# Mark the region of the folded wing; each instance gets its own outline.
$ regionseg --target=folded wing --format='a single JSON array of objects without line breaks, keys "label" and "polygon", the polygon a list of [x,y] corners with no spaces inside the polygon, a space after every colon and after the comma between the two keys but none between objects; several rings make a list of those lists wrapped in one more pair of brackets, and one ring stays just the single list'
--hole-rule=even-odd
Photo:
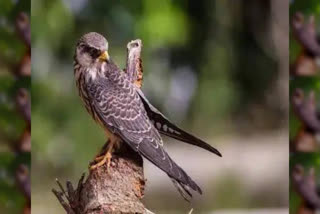
[{"label": "folded wing", "polygon": [[175,185],[184,198],[188,200],[188,197],[191,197],[190,188],[200,193],[202,192],[200,188],[169,156],[163,149],[163,143],[160,135],[149,119],[139,96],[136,92],[134,88],[128,89],[128,91],[124,91],[116,87],[104,89],[106,88],[102,86],[109,83],[101,83],[97,86],[87,90],[93,101],[92,106],[97,115],[96,115],[105,127],[122,138],[127,144],[162,170],[167,173],[169,177],[173,180]]},{"label": "folded wing", "polygon": [[155,127],[160,133],[176,139],[186,143],[194,145],[200,147],[213,153],[221,157],[222,156],[220,152],[216,149],[207,143],[196,137],[186,132],[175,125],[171,122],[158,110],[153,106],[152,105],[143,94],[141,90],[138,90],[139,96],[140,96],[143,103],[148,116],[153,122]]}]

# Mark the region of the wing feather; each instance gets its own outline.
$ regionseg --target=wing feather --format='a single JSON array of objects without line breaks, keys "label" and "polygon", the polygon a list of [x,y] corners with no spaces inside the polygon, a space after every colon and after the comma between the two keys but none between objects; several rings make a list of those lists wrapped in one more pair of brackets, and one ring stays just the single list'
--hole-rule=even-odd
[{"label": "wing feather", "polygon": [[[100,120],[107,128],[119,136],[130,146],[162,170],[168,174],[171,178],[176,180],[175,185],[179,184],[182,189],[189,194],[187,186],[200,193],[202,193],[201,189],[169,156],[164,150],[161,136],[149,119],[139,95],[134,91],[134,87],[129,88],[128,91],[124,91],[123,88],[111,87],[103,87],[104,84],[109,84],[104,81],[97,86],[88,89],[89,94],[92,98],[92,105]],[[180,192],[182,190],[178,188]]]},{"label": "wing feather", "polygon": [[218,150],[207,143],[181,129],[171,122],[158,110],[153,106],[152,105],[143,94],[141,90],[138,90],[139,96],[140,96],[146,110],[148,116],[154,123],[156,128],[160,133],[165,135],[176,139],[186,143],[200,147],[217,155],[221,157],[222,155]]}]

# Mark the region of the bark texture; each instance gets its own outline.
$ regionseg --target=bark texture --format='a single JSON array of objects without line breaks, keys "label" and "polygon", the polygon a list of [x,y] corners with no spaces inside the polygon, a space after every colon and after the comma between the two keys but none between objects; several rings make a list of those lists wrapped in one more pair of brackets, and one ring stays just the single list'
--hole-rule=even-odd
[{"label": "bark texture", "polygon": [[[127,144],[123,143],[120,149],[119,149],[113,154],[110,166],[107,171],[107,163],[90,172],[88,176],[84,182],[84,175],[81,177],[75,190],[71,182],[67,181],[65,191],[58,179],[57,181],[61,191],[53,190],[53,192],[68,214],[120,214],[124,213],[129,214],[139,214],[152,213],[146,209],[141,201],[144,194],[145,181],[143,171],[143,160],[141,156],[130,148]],[[135,84],[141,88],[142,82],[141,49],[142,45],[141,40],[134,40],[127,44],[128,57],[127,60],[127,69],[125,70]]]},{"label": "bark texture", "polygon": [[81,196],[82,203],[86,205],[83,213],[97,214],[102,212],[103,213],[144,213],[144,206],[140,200],[143,195],[144,183],[142,158],[136,153],[126,146],[123,146],[121,151],[117,154],[113,154],[113,158],[109,168],[107,169],[106,164],[91,173],[85,183]]}]

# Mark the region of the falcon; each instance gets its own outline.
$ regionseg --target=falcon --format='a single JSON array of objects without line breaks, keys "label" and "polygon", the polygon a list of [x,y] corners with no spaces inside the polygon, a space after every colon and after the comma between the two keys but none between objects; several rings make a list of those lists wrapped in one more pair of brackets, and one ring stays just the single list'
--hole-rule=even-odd
[{"label": "falcon", "polygon": [[119,67],[113,62],[108,53],[108,41],[101,35],[93,31],[82,36],[79,40],[76,46],[74,60],[74,74],[77,88],[80,96],[88,112],[93,118],[104,130],[108,138],[108,143],[105,154],[97,158],[99,162],[91,167],[91,171],[107,162],[107,167],[109,167],[113,150],[120,146],[121,143],[126,143],[134,150],[165,172],[171,179],[183,197],[187,200],[192,197],[191,190],[195,191],[202,194],[202,190],[186,173],[186,172],[173,161],[164,149],[161,134],[177,139],[183,142],[198,146],[215,154],[221,156],[219,151],[203,141],[179,128],[171,122],[147,100],[143,93]]}]

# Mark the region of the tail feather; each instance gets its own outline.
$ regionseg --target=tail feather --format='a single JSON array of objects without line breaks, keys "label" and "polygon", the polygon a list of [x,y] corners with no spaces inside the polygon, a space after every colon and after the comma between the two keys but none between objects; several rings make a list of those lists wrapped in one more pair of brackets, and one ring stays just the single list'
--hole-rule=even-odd
[{"label": "tail feather", "polygon": [[174,162],[164,150],[161,146],[155,147],[154,148],[153,144],[146,140],[145,140],[140,143],[138,152],[158,167],[166,173],[170,177],[181,194],[186,200],[192,197],[190,190],[192,189],[202,195],[202,191],[200,188],[187,174],[183,169]]},{"label": "tail feather", "polygon": [[190,202],[192,198],[192,195],[190,191],[190,188],[182,183],[181,183],[173,178],[171,177],[170,177],[175,187],[176,187],[180,194],[186,201]]}]

